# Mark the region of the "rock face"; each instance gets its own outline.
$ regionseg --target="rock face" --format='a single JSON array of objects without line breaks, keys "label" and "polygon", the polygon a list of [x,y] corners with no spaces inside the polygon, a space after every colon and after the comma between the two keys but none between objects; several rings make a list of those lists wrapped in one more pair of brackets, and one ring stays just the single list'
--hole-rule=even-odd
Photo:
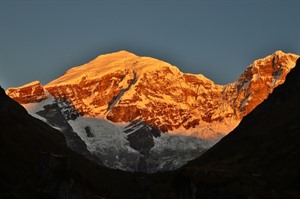
[{"label": "rock face", "polygon": [[[200,121],[207,122],[211,122],[217,120],[217,118],[212,118],[209,112],[215,112],[211,109],[216,109],[221,98],[222,86],[216,85],[211,81],[201,75],[184,74],[175,67],[167,63],[152,58],[144,57],[139,57],[133,54],[123,51],[121,52],[100,56],[86,65],[74,68],[68,71],[61,77],[49,83],[44,87],[56,98],[66,98],[72,103],[81,114],[95,117],[106,118],[114,123],[130,122],[139,118],[149,124],[154,125],[163,132],[170,132],[174,130],[184,131],[199,126]],[[210,103],[214,97],[218,103]]]},{"label": "rock face", "polygon": [[25,104],[30,103],[39,102],[47,98],[43,87],[39,81],[34,81],[34,82],[27,84],[21,87],[15,88],[9,88],[6,92],[10,97],[21,104]]},{"label": "rock face", "polygon": [[[218,85],[202,75],[187,74],[183,73],[177,68],[165,62],[149,57],[141,57],[125,51],[102,55],[88,63],[68,70],[64,75],[43,86],[37,81],[19,88],[8,89],[7,94],[12,98],[25,106],[30,113],[35,114],[46,109],[45,105],[58,106],[65,119],[70,125],[60,126],[59,128],[76,132],[87,145],[88,150],[100,157],[105,165],[116,168],[134,171],[138,167],[145,171],[151,171],[175,169],[188,161],[198,156],[205,150],[236,127],[243,117],[251,111],[272,93],[273,89],[284,82],[285,77],[294,66],[298,55],[288,54],[278,51],[264,58],[254,61],[236,81],[227,85]],[[41,108],[32,110],[32,103]],[[181,159],[174,157],[178,153]],[[186,136],[180,138],[174,135]],[[154,156],[160,156],[159,161]],[[48,116],[47,122],[51,124]],[[46,111],[47,115],[51,114]],[[172,140],[170,136],[174,136]]]},{"label": "rock face", "polygon": [[[44,109],[37,112],[35,113],[38,115],[46,119],[48,124],[59,129],[62,133],[66,139],[67,145],[74,151],[99,164],[99,165],[103,165],[100,159],[96,156],[92,155],[89,150],[88,150],[85,142],[79,137],[77,133],[74,132],[72,128],[68,122],[68,120],[72,119],[76,117],[76,115],[73,111],[69,111],[73,109],[72,108],[71,106],[66,104],[66,102],[58,102],[60,103],[55,103],[49,104],[44,106]],[[61,104],[64,103],[64,104],[63,108],[66,110],[62,110]]]},{"label": "rock face", "polygon": [[290,54],[286,54],[280,51],[276,51],[274,54],[263,59],[260,59],[253,62],[237,80],[236,82],[229,84],[225,86],[224,91],[225,97],[229,102],[237,117],[241,119],[254,109],[255,107],[268,97],[268,94],[272,92],[274,88],[283,83],[288,72],[295,66],[297,58],[300,57]]},{"label": "rock face", "polygon": [[154,147],[154,142],[153,137],[159,137],[161,133],[160,132],[156,127],[147,125],[145,122],[141,121],[134,121],[124,129],[124,133],[128,134],[127,138],[130,144],[131,148],[132,148],[138,151],[142,154],[144,155],[148,155],[151,148]]}]

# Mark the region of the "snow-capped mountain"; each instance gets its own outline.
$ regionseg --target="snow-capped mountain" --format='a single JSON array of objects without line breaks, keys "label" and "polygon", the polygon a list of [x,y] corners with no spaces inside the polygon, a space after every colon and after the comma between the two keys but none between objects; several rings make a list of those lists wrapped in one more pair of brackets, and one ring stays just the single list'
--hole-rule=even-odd
[{"label": "snow-capped mountain", "polygon": [[[149,57],[141,57],[125,51],[100,56],[88,63],[68,70],[64,75],[43,86],[37,81],[31,83],[18,88],[11,88],[6,91],[8,95],[20,103],[33,115],[45,121],[52,126],[68,134],[76,134],[86,144],[86,148],[106,166],[133,171],[141,171],[154,172],[160,170],[168,170],[177,168],[196,157],[237,126],[241,119],[268,97],[275,87],[284,82],[286,74],[294,67],[298,55],[288,54],[278,51],[271,55],[253,62],[235,82],[227,85],[218,85],[201,75],[187,74],[183,73],[177,68],[165,62]],[[67,144],[76,151],[81,152],[82,148],[77,148],[77,143],[72,138]],[[58,115],[64,116],[57,119]]]}]

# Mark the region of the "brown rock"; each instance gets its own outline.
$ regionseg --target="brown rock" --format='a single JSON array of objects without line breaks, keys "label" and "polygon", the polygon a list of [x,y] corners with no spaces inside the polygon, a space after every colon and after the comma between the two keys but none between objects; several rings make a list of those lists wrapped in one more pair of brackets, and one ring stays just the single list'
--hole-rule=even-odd
[{"label": "brown rock", "polygon": [[43,87],[39,81],[35,81],[21,87],[15,88],[9,88],[6,92],[10,97],[21,104],[33,103],[43,101],[41,100],[47,99],[47,97],[43,88]]}]

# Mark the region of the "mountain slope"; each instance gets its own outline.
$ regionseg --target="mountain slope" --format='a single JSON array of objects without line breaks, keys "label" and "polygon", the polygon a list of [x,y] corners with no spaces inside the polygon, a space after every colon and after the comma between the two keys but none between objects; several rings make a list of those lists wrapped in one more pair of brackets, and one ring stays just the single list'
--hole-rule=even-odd
[{"label": "mountain slope", "polygon": [[286,82],[275,90],[263,103],[259,105],[249,114],[245,117],[236,129],[226,136],[219,142],[199,158],[189,163],[182,169],[181,173],[188,181],[193,183],[199,188],[197,191],[197,198],[220,198],[224,197],[237,198],[299,198],[300,194],[299,172],[300,158],[300,151],[299,147],[300,141],[300,128],[299,124],[300,112],[300,61],[298,58],[297,65],[287,76]]},{"label": "mountain slope", "polygon": [[[210,80],[201,75],[184,74],[175,67],[163,61],[147,57],[140,57],[126,51],[122,51],[100,56],[88,63],[68,70],[64,75],[51,82],[43,87],[38,82],[19,88],[11,88],[7,90],[8,95],[22,104],[34,101],[30,100],[36,95],[36,102],[45,98],[45,92],[49,92],[56,99],[66,99],[82,115],[107,119],[116,123],[133,121],[139,119],[157,127],[163,132],[178,133],[200,137],[216,139],[221,134],[226,134],[238,123],[241,118],[249,113],[257,104],[261,103],[276,86],[284,82],[285,76],[294,65],[298,56],[277,51],[272,55],[258,60],[251,64],[236,82],[224,86],[215,84]],[[230,128],[226,129],[217,127],[225,123]]]},{"label": "mountain slope", "polygon": [[284,82],[286,74],[294,67],[297,55],[289,54],[278,51],[271,55],[253,62],[236,82],[226,85],[218,85],[201,75],[185,74],[181,72],[175,67],[165,62],[150,57],[141,57],[125,51],[100,56],[88,63],[68,70],[64,75],[43,86],[37,81],[19,88],[11,88],[7,90],[7,94],[20,103],[33,115],[61,131],[67,139],[68,146],[86,156],[85,148],[100,160],[96,160],[109,167],[132,171],[141,171],[152,172],[175,169],[201,154],[234,128],[239,122],[246,115],[269,95],[275,87]]},{"label": "mountain slope", "polygon": [[[59,132],[27,114],[26,110],[15,102],[7,97],[2,89],[0,89],[0,105],[1,145],[0,156],[2,161],[0,167],[1,198],[84,198],[129,198],[248,198],[299,198],[300,194],[299,173],[298,167],[300,162],[299,137],[300,89],[300,60],[298,60],[297,65],[288,75],[285,83],[277,88],[268,98],[253,111],[245,117],[236,129],[225,137],[200,158],[191,162],[183,168],[172,172],[152,174],[140,174],[128,173],[107,169],[94,165],[93,163],[68,149],[65,140]],[[61,168],[65,175],[51,171],[46,172],[41,165],[49,165],[41,158],[46,151],[59,155],[54,157],[62,157],[67,156],[69,160],[67,171]]]},{"label": "mountain slope", "polygon": [[[4,91],[0,88],[0,155],[1,159],[0,170],[0,198],[7,198],[99,198],[103,197],[108,198],[203,198],[299,198],[300,194],[299,173],[300,158],[299,141],[300,88],[300,60],[298,60],[297,65],[287,76],[286,82],[280,86],[260,105],[243,119],[237,128],[197,160],[191,162],[182,169],[171,172],[161,172],[151,175],[143,173],[128,173],[97,166],[90,161],[68,149],[65,140],[61,134],[44,123],[28,115],[25,109],[5,95]],[[62,166],[52,170],[47,169],[51,164],[47,163],[48,153],[53,161]],[[68,159],[68,166],[64,167],[66,155]]]}]

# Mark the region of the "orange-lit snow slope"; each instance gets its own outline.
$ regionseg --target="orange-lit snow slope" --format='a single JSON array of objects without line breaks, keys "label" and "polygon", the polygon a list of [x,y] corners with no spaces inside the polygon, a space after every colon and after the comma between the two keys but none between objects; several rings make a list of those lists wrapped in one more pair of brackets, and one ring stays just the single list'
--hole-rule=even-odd
[{"label": "orange-lit snow slope", "polygon": [[[85,156],[85,148],[100,160],[102,164],[108,167],[131,171],[153,172],[176,169],[197,157],[237,126],[241,119],[268,97],[275,87],[284,82],[286,75],[295,65],[298,55],[288,54],[278,51],[271,55],[253,62],[236,81],[227,85],[218,85],[202,75],[186,74],[168,63],[149,57],[141,57],[125,51],[118,52],[99,56],[87,64],[70,69],[63,75],[44,86],[36,81],[19,88],[11,88],[7,90],[7,94],[20,103],[34,116],[46,122],[53,127],[60,130],[65,136],[69,147]],[[80,148],[76,143],[81,143],[84,141]]]},{"label": "orange-lit snow slope", "polygon": [[[253,62],[235,82],[227,85],[218,85],[202,75],[186,74],[181,72],[178,68],[160,60],[148,57],[141,57],[126,51],[102,55],[83,65],[70,69],[63,75],[44,86],[44,90],[57,99],[65,99],[74,106],[81,115],[104,119],[116,123],[129,123],[137,119],[158,127],[161,131],[176,134],[190,135],[206,139],[218,139],[235,128],[242,118],[252,110],[268,96],[276,86],[283,83],[286,75],[295,64],[298,55],[288,54],[278,51],[271,55]],[[7,92],[11,97],[24,104],[21,96],[32,99],[35,92],[17,95],[25,88],[10,88]],[[37,99],[44,99],[44,92],[40,91],[41,96],[37,95]]]}]

